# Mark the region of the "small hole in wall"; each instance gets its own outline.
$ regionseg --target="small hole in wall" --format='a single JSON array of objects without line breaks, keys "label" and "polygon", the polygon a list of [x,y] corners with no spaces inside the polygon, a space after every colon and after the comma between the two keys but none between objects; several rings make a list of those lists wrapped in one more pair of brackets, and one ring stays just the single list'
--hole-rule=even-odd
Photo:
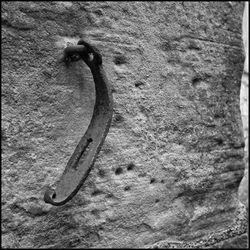
[{"label": "small hole in wall", "polygon": [[129,171],[134,169],[135,165],[133,163],[129,163],[128,167],[127,165],[127,170]]},{"label": "small hole in wall", "polygon": [[155,182],[157,180],[155,178],[151,178],[150,182],[151,184]]},{"label": "small hole in wall", "polygon": [[157,199],[156,198],[155,203],[157,203],[161,200]]},{"label": "small hole in wall", "polygon": [[125,119],[122,115],[118,114],[117,113],[114,117],[113,121],[117,123],[121,123],[121,122],[125,121]]},{"label": "small hole in wall", "polygon": [[194,77],[192,80],[192,84],[195,88],[198,84],[202,79],[198,77]]},{"label": "small hole in wall", "polygon": [[55,199],[56,197],[56,193],[54,192],[52,196],[52,199]]},{"label": "small hole in wall", "polygon": [[161,183],[164,183],[164,180],[161,180]]},{"label": "small hole in wall", "polygon": [[90,138],[86,140],[89,142],[89,143],[93,141],[93,140],[94,139]]},{"label": "small hole in wall", "polygon": [[114,63],[117,65],[125,64],[127,61],[126,57],[122,55],[118,55],[120,56],[116,56],[114,59]]},{"label": "small hole in wall", "polygon": [[218,145],[222,145],[223,143],[223,139],[222,138],[219,138],[215,140],[217,141]]},{"label": "small hole in wall", "polygon": [[92,214],[97,215],[98,214],[98,210],[96,209],[95,209],[91,211]]},{"label": "small hole in wall", "polygon": [[121,167],[119,167],[115,170],[115,174],[118,175],[122,173],[123,171]]},{"label": "small hole in wall", "polygon": [[138,82],[135,82],[135,87],[141,87],[139,86],[144,85],[144,82],[140,81],[136,81]]},{"label": "small hole in wall", "polygon": [[131,187],[127,186],[123,189],[126,191],[130,190],[130,188]]},{"label": "small hole in wall", "polygon": [[98,190],[96,190],[92,192],[92,196],[96,196],[102,193],[102,191]]}]

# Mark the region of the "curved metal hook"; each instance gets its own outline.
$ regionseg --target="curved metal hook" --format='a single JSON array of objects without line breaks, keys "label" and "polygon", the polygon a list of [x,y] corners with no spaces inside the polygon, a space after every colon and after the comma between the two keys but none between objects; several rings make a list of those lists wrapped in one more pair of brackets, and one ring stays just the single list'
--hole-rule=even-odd
[{"label": "curved metal hook", "polygon": [[73,154],[69,160],[65,169],[59,181],[58,182],[55,190],[49,189],[45,192],[44,199],[45,202],[57,206],[63,205],[74,197],[86,179],[94,164],[96,158],[101,148],[109,129],[111,123],[113,110],[113,102],[111,89],[102,66],[102,57],[97,49],[81,39],[76,46],[71,46],[64,49],[64,61],[67,63],[71,61],[75,61],[82,59],[89,67],[92,73],[95,85],[96,99],[92,118],[87,130],[77,146]]}]

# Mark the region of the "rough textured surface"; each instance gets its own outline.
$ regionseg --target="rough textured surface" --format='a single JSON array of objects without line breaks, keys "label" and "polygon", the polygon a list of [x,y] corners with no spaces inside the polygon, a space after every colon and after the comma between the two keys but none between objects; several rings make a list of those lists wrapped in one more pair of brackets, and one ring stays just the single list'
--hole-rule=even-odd
[{"label": "rough textured surface", "polygon": [[[197,245],[197,241],[209,241],[208,245],[242,234],[246,231],[246,217],[244,208],[238,199],[238,186],[244,174],[244,140],[241,120],[239,96],[244,59],[241,38],[241,28],[244,3],[239,2],[23,2],[2,2],[2,205],[2,246],[15,248],[124,247],[150,247],[159,242],[179,242],[185,245]],[[55,182],[60,176],[79,139],[87,128],[93,110],[94,92],[91,75],[84,63],[74,63],[68,69],[60,60],[63,48],[68,43],[76,43],[80,37],[84,37],[99,48],[103,56],[104,68],[113,87],[114,105],[114,115],[112,125],[94,168],[81,190],[74,199],[63,207],[53,207],[43,202],[43,195],[47,185]]]},{"label": "rough textured surface", "polygon": [[202,249],[211,248],[215,249],[222,248],[247,248],[248,236],[245,232],[247,228],[245,223],[242,223],[242,220],[246,220],[245,215],[241,210],[237,215],[240,219],[236,220],[234,224],[231,225],[228,229],[220,231],[212,232],[207,235],[196,240],[190,241],[163,241],[158,242],[150,246],[149,248],[170,248],[189,249],[187,248],[196,249]]},{"label": "rough textured surface", "polygon": [[248,129],[249,131],[249,107],[248,109],[249,103],[249,43],[248,39],[249,35],[249,23],[248,25],[249,20],[248,15],[249,17],[249,6],[248,8],[249,3],[245,1],[245,5],[243,19],[243,38],[245,53],[245,57],[244,70],[242,78],[241,88],[240,95],[240,103],[241,113],[243,125],[245,144],[245,150],[244,148],[246,166],[245,171],[245,173],[240,185],[239,190],[239,197],[242,202],[248,207],[249,201],[248,196],[249,198],[249,184],[248,186],[249,180],[248,176],[249,174],[248,170],[249,168],[249,145],[248,140],[249,134]]}]

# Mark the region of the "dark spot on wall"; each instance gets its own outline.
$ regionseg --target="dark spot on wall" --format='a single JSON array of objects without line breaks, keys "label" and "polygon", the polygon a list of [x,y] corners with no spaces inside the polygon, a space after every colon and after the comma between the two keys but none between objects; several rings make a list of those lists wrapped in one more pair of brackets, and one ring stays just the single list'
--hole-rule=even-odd
[{"label": "dark spot on wall", "polygon": [[10,207],[11,211],[14,213],[18,213],[22,211],[23,210],[20,206],[19,204],[13,203],[15,204],[11,204]]},{"label": "dark spot on wall", "polygon": [[124,13],[128,13],[129,12],[127,7],[122,7],[122,10]]},{"label": "dark spot on wall", "polygon": [[228,144],[232,147],[236,149],[243,148],[245,147],[245,142],[243,139],[242,141],[236,142],[231,142]]},{"label": "dark spot on wall", "polygon": [[102,169],[99,170],[99,175],[100,177],[104,177],[105,175],[105,171]]},{"label": "dark spot on wall", "polygon": [[223,139],[221,138],[215,138],[215,142],[216,141],[218,145],[222,145],[223,143]]},{"label": "dark spot on wall", "polygon": [[239,179],[234,181],[235,182],[226,182],[224,185],[225,189],[236,189],[239,185],[239,184],[243,177],[243,175],[241,175]]},{"label": "dark spot on wall", "polygon": [[223,170],[224,172],[228,172],[241,171],[245,169],[244,164],[244,162],[234,162],[236,163],[231,163],[227,164]]},{"label": "dark spot on wall", "polygon": [[97,209],[94,209],[90,212],[93,213],[91,214],[98,215],[99,211]]},{"label": "dark spot on wall", "polygon": [[123,189],[126,191],[130,190],[130,188],[131,187],[127,186]]},{"label": "dark spot on wall", "polygon": [[118,167],[115,171],[116,176],[117,175],[120,175],[123,171],[121,167]]},{"label": "dark spot on wall", "polygon": [[161,183],[164,183],[164,180],[161,180]]},{"label": "dark spot on wall", "polygon": [[198,84],[202,79],[198,77],[194,77],[192,80],[192,84],[195,88]]},{"label": "dark spot on wall", "polygon": [[150,182],[151,184],[156,182],[156,179],[155,178],[151,178]]},{"label": "dark spot on wall", "polygon": [[117,65],[119,65],[127,63],[127,60],[125,56],[123,55],[118,55],[120,56],[116,56],[114,59],[114,63]]},{"label": "dark spot on wall", "polygon": [[156,198],[155,203],[157,203],[161,200],[157,199]]},{"label": "dark spot on wall", "polygon": [[93,12],[99,16],[103,16],[103,11],[100,9],[98,9]]},{"label": "dark spot on wall", "polygon": [[143,83],[145,82],[140,81],[136,81],[135,83],[135,87],[139,87],[145,84]]},{"label": "dark spot on wall", "polygon": [[96,196],[101,194],[104,193],[100,190],[96,190],[92,192],[92,196]]},{"label": "dark spot on wall", "polygon": [[173,125],[173,130],[176,131],[178,130],[178,127],[175,125]]},{"label": "dark spot on wall", "polygon": [[216,110],[215,115],[214,113],[214,118],[224,118],[225,116],[224,111],[222,110]]},{"label": "dark spot on wall", "polygon": [[133,163],[129,163],[128,167],[127,165],[127,170],[130,171],[134,169],[135,165]]},{"label": "dark spot on wall", "polygon": [[124,121],[125,120],[123,116],[119,114],[116,114],[114,117],[113,121],[117,123],[120,123]]}]

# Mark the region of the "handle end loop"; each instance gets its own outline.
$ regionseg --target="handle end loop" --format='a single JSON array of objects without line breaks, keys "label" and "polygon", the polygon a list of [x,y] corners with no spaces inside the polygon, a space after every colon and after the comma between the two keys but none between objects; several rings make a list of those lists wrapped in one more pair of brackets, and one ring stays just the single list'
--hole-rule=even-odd
[{"label": "handle end loop", "polygon": [[56,205],[56,204],[53,199],[57,198],[56,197],[56,194],[54,190],[50,188],[48,188],[45,193],[44,195],[44,199],[45,203],[50,203],[48,204]]}]

